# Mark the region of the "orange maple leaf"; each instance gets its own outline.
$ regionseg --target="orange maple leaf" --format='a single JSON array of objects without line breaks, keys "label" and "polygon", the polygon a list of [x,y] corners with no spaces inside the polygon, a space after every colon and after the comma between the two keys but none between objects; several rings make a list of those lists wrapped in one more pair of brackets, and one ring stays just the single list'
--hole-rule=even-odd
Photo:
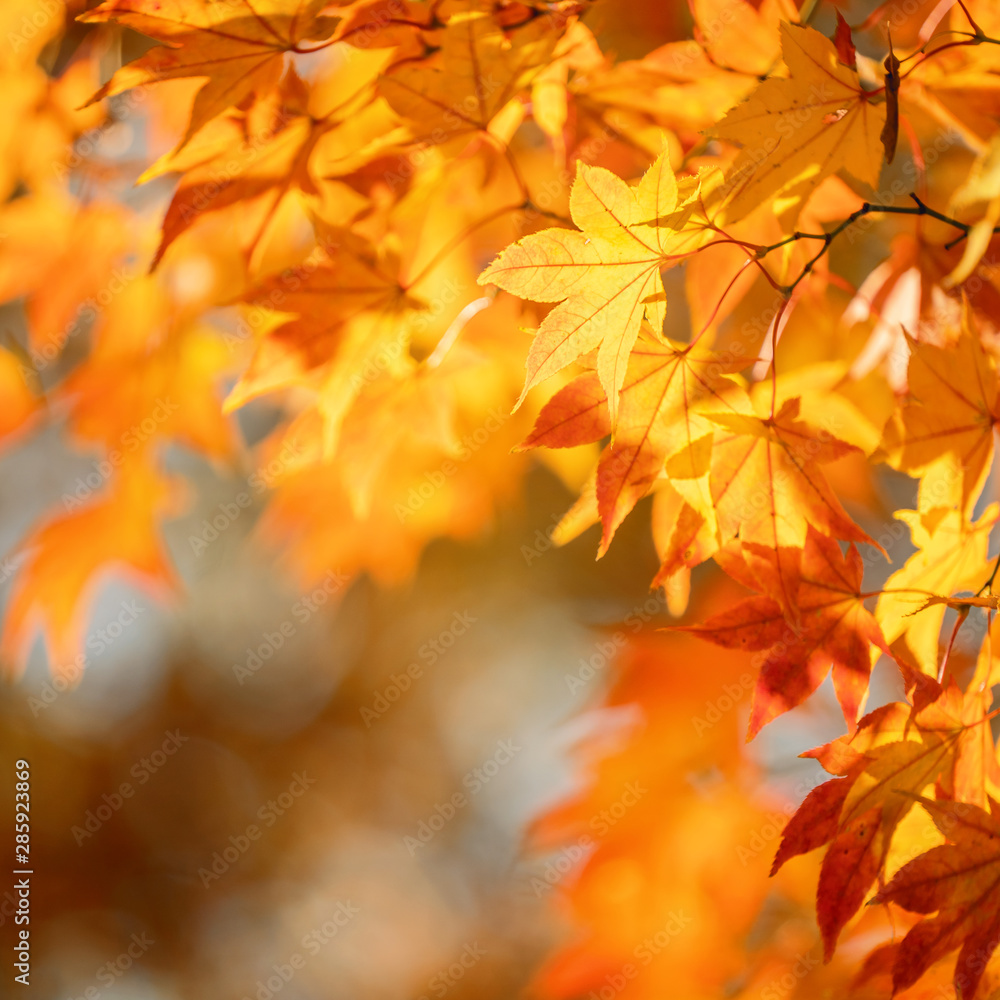
[{"label": "orange maple leaf", "polygon": [[956,948],[960,948],[954,971],[954,987],[963,1000],[973,1000],[986,964],[1000,942],[1000,822],[996,815],[997,803],[991,803],[992,814],[972,804],[948,801],[933,801],[919,796],[918,801],[927,810],[938,829],[950,843],[932,849],[902,867],[872,902],[893,902],[912,912],[934,915],[917,923],[907,934],[899,946],[893,970],[894,993],[912,985],[936,961]]},{"label": "orange maple leaf", "polygon": [[618,526],[659,477],[666,475],[674,489],[685,499],[688,505],[716,526],[708,480],[715,426],[705,414],[709,409],[735,413],[749,408],[744,391],[726,376],[744,369],[747,361],[734,353],[720,354],[700,346],[642,336],[631,354],[628,372],[622,389],[618,420],[611,447],[602,455],[597,474],[597,502],[604,528],[599,553],[605,553]]},{"label": "orange maple leaf", "polygon": [[[824,430],[818,430],[799,419],[800,400],[794,398],[786,400],[775,415],[766,416],[713,412],[709,418],[731,433],[717,433],[712,457],[711,488],[723,539],[738,535],[744,544],[746,558],[761,588],[789,612],[795,607],[795,551],[804,545],[810,526],[824,534],[850,541],[876,543],[850,519],[825,479],[819,464],[835,460],[855,449]],[[759,394],[753,399],[759,411],[765,405]]]},{"label": "orange maple leaf", "polygon": [[[606,553],[617,527],[660,478],[666,476],[691,507],[715,524],[707,481],[714,425],[704,414],[713,408],[738,412],[749,408],[742,388],[726,376],[744,369],[747,361],[734,353],[720,354],[703,347],[641,333],[630,356],[628,372],[621,390],[618,421],[611,446],[603,451],[596,475],[596,500],[604,528],[598,555]],[[543,408],[533,432],[522,446],[568,447],[597,440],[611,431],[606,395],[597,373],[588,372],[564,386]]]},{"label": "orange maple leaf", "polygon": [[945,689],[935,686],[934,700],[919,710],[900,702],[885,704],[860,721],[856,733],[804,754],[819,759],[823,767],[837,777],[813,790],[787,825],[772,868],[772,875],[791,857],[830,844],[823,859],[817,893],[817,912],[827,958],[832,954],[841,931],[857,911],[884,865],[898,827],[926,789],[941,779],[955,792],[978,798],[982,788],[975,789],[975,773],[982,774],[984,729],[983,699],[976,693],[964,695],[955,685]]},{"label": "orange maple leaf", "polygon": [[[229,394],[224,405],[228,413],[260,395],[294,384],[309,385],[319,391],[318,406],[325,420],[327,455],[333,452],[342,421],[362,388],[382,373],[408,363],[409,330],[406,323],[423,306],[421,301],[404,290],[398,278],[399,259],[389,254],[379,255],[368,241],[346,230],[329,227],[323,231],[323,243],[302,268],[266,279],[246,295],[248,301],[279,313],[298,314],[299,318],[277,325],[263,336],[248,369]],[[323,309],[322,317],[316,314],[319,304]]]},{"label": "orange maple leaf", "polygon": [[107,574],[124,571],[127,577],[160,597],[177,586],[177,579],[159,536],[159,521],[176,506],[176,495],[150,467],[140,464],[126,467],[109,481],[109,489],[80,509],[63,512],[40,523],[21,545],[27,558],[17,577],[7,609],[0,646],[8,670],[15,672],[24,659],[30,639],[39,629],[47,642],[53,671],[74,682],[81,674],[72,664],[78,663],[91,607]]},{"label": "orange maple leaf", "polygon": [[595,442],[610,434],[611,426],[607,405],[607,397],[595,371],[586,371],[571,381],[551,397],[541,410],[531,433],[519,446],[518,451],[536,447],[563,448]]},{"label": "orange maple leaf", "polygon": [[[473,132],[492,132],[502,139],[521,123],[522,109],[509,103],[547,66],[567,19],[558,13],[534,18],[507,34],[492,14],[470,5],[471,9],[454,12],[433,40],[438,51],[430,58],[398,61],[380,80],[379,90],[394,110],[411,126],[417,139],[441,145],[458,138],[464,142]],[[498,118],[509,105],[510,111]]]},{"label": "orange maple leaf", "polygon": [[[185,148],[163,157],[143,174],[140,181],[148,181],[168,172],[180,172],[182,177],[162,223],[162,236],[151,266],[155,268],[168,247],[203,215],[237,207],[241,217],[253,212],[258,217],[247,249],[253,263],[254,251],[278,215],[284,199],[298,194],[320,199],[326,181],[356,169],[375,153],[371,147],[391,142],[395,122],[384,101],[374,102],[374,80],[386,61],[385,52],[357,53],[349,64],[339,65],[308,87],[291,68],[276,91],[257,100],[247,112],[236,110],[213,119]],[[355,202],[354,211],[365,203],[359,195],[339,189],[336,193],[346,205]]]},{"label": "orange maple leaf", "polygon": [[818,687],[832,666],[834,687],[848,726],[853,729],[866,696],[871,666],[870,649],[873,645],[888,653],[888,647],[872,614],[864,607],[861,589],[863,564],[857,549],[851,544],[845,557],[834,540],[810,528],[802,551],[794,602],[800,616],[800,624],[794,627],[787,622],[782,605],[768,596],[755,596],[699,624],[679,627],[723,647],[764,653],[763,660],[754,692],[747,738],[752,739],[765,724],[801,703]]},{"label": "orange maple leaf", "polygon": [[284,69],[286,53],[300,51],[303,40],[323,40],[333,33],[337,21],[320,15],[328,0],[234,0],[219,5],[198,0],[108,0],[78,18],[85,23],[117,22],[164,43],[123,67],[87,101],[87,105],[139,86],[164,80],[193,77],[208,78],[195,97],[187,129],[179,145],[183,147],[208,121],[252,94],[261,94],[276,86]]}]

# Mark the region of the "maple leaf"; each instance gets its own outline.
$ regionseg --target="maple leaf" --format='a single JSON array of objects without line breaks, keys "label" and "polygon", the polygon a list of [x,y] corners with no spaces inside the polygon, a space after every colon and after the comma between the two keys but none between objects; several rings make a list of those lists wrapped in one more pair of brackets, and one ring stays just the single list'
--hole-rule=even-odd
[{"label": "maple leaf", "polygon": [[944,604],[933,604],[918,614],[912,614],[925,603],[928,596],[949,594],[978,589],[988,578],[990,567],[986,556],[989,534],[1000,512],[996,504],[992,504],[978,521],[969,523],[958,510],[938,510],[922,514],[915,511],[899,510],[894,515],[909,526],[917,552],[886,581],[875,610],[875,615],[888,642],[892,644],[902,636],[917,667],[926,675],[934,678],[938,672],[938,639],[945,612]]},{"label": "maple leaf", "polygon": [[[246,296],[250,303],[301,317],[275,326],[265,333],[247,370],[231,391],[224,404],[227,413],[266,393],[295,384],[311,385],[319,394],[318,404],[326,426],[327,455],[332,455],[343,419],[361,389],[381,373],[405,363],[409,338],[407,322],[421,308],[422,302],[402,289],[398,277],[399,260],[388,255],[381,261],[369,242],[349,231],[328,227],[321,232],[322,245],[313,253],[306,267],[264,280]],[[324,308],[322,319],[315,318],[318,303]]]},{"label": "maple leaf", "polygon": [[79,680],[78,657],[98,586],[109,572],[125,570],[127,576],[156,595],[165,595],[178,584],[160,538],[158,525],[161,518],[176,510],[176,497],[162,478],[142,463],[128,463],[109,481],[107,490],[77,510],[50,515],[30,532],[21,545],[26,557],[18,575],[7,607],[0,647],[8,669],[16,673],[34,633],[40,629],[46,640],[53,671],[72,681]]},{"label": "maple leaf", "polygon": [[788,860],[796,856],[810,852],[829,843],[837,834],[845,799],[853,784],[853,777],[842,776],[819,784],[810,791],[786,825],[782,833],[782,840],[771,865],[770,876],[775,875]]},{"label": "maple leaf", "polygon": [[611,433],[611,426],[607,405],[607,397],[595,371],[587,371],[575,378],[550,398],[541,410],[531,433],[521,444],[518,450],[544,446],[552,448],[569,447],[595,442]]},{"label": "maple leaf", "polygon": [[896,832],[920,795],[943,777],[954,791],[979,799],[982,787],[975,788],[975,771],[983,766],[982,745],[986,738],[992,751],[992,740],[984,732],[983,698],[975,694],[965,695],[953,685],[946,689],[937,688],[933,699],[920,710],[901,703],[889,703],[860,720],[855,734],[802,755],[818,758],[825,769],[838,776],[811,791],[787,825],[772,868],[772,875],[791,857],[828,844],[817,890],[817,910],[827,958],[832,954],[841,931],[857,911],[887,859]]},{"label": "maple leaf", "polygon": [[[667,476],[673,486],[705,520],[715,521],[707,482],[714,424],[703,414],[711,408],[736,411],[749,408],[741,388],[725,376],[745,368],[745,361],[734,354],[720,355],[706,348],[641,333],[630,357],[628,373],[621,390],[618,420],[612,445],[602,453],[596,476],[596,500],[604,528],[598,556],[605,554],[618,526],[660,477]],[[596,441],[611,431],[606,394],[596,373],[588,372],[566,385],[543,408],[535,428],[523,446],[566,447]]]},{"label": "maple leaf", "polygon": [[717,137],[738,143],[742,148],[726,175],[726,218],[738,219],[772,198],[777,217],[792,229],[803,202],[824,179],[842,168],[873,188],[878,182],[883,150],[880,137],[885,118],[884,104],[876,104],[861,86],[857,72],[839,61],[837,46],[815,29],[781,22],[782,56],[790,74],[787,79],[767,79],[742,104],[731,110],[712,130]]},{"label": "maple leaf", "polygon": [[734,354],[722,355],[702,347],[641,335],[631,354],[628,372],[621,390],[620,406],[612,444],[601,457],[597,477],[597,502],[604,528],[599,553],[605,553],[619,524],[659,477],[666,474],[676,492],[714,528],[715,521],[708,481],[714,426],[705,414],[709,410],[737,411],[749,408],[744,392],[726,376],[745,368],[745,360]]},{"label": "maple leaf", "polygon": [[1000,136],[994,135],[987,147],[978,156],[965,181],[952,197],[950,206],[953,210],[977,206],[981,215],[969,229],[961,260],[943,282],[945,287],[952,287],[968,279],[980,262],[995,234],[995,228],[1000,220]]},{"label": "maple leaf", "polygon": [[[776,414],[767,416],[714,412],[708,416],[722,428],[714,442],[710,480],[721,536],[726,539],[738,534],[743,543],[745,555],[760,586],[786,610],[794,614],[795,574],[795,552],[805,544],[810,525],[821,533],[848,541],[874,543],[849,517],[827,483],[819,464],[840,458],[855,448],[824,430],[817,430],[799,419],[800,402],[797,397],[786,400]],[[762,395],[752,397],[758,413],[767,412]]]},{"label": "maple leaf", "polygon": [[132,278],[131,268],[116,267],[125,255],[127,216],[118,205],[94,203],[83,207],[58,192],[48,192],[16,199],[7,206],[0,217],[0,224],[7,238],[0,240],[0,300],[25,297],[31,359],[39,370],[53,362],[72,339],[80,335],[100,311],[104,300],[126,287]]},{"label": "maple leaf", "polygon": [[[324,180],[352,171],[374,154],[373,144],[392,141],[392,116],[384,102],[373,103],[375,78],[387,59],[384,53],[359,53],[308,88],[292,69],[277,89],[245,113],[235,112],[215,118],[184,148],[165,157],[143,174],[140,181],[149,181],[169,171],[183,174],[163,220],[161,241],[152,260],[154,269],[170,245],[204,215],[238,206],[241,217],[253,212],[261,217],[247,249],[250,257],[278,215],[283,200],[298,193],[319,200]],[[349,212],[347,192],[338,191],[346,216]],[[363,198],[351,192],[358,207],[364,204]]]},{"label": "maple leaf", "polygon": [[887,461],[894,468],[914,474],[934,473],[935,505],[943,507],[957,506],[969,516],[980,494],[993,458],[994,426],[1000,417],[996,363],[983,346],[966,303],[963,309],[961,329],[954,343],[944,348],[907,338],[910,348],[908,376],[910,398],[886,425],[882,445]]},{"label": "maple leaf", "polygon": [[809,527],[802,553],[793,602],[800,616],[798,626],[789,626],[782,605],[768,596],[755,596],[697,625],[678,627],[723,647],[764,653],[754,693],[747,736],[751,740],[765,724],[804,701],[820,684],[832,667],[834,687],[848,726],[853,730],[866,695],[871,667],[870,646],[889,652],[873,615],[864,607],[861,587],[864,563],[853,544],[843,556],[836,541]]},{"label": "maple leaf", "polygon": [[495,131],[502,137],[509,125],[493,121],[548,63],[566,20],[560,15],[539,16],[507,35],[491,14],[475,9],[453,13],[438,38],[439,52],[436,60],[401,61],[387,71],[379,83],[380,92],[403,119],[413,123],[415,135],[421,140],[439,144],[477,132]]},{"label": "maple leaf", "polygon": [[609,170],[579,163],[570,198],[571,215],[579,230],[550,229],[534,234],[507,248],[479,277],[480,284],[492,283],[520,297],[537,301],[560,303],[545,318],[528,353],[526,382],[517,406],[531,388],[597,347],[597,371],[608,400],[612,426],[617,422],[619,393],[625,380],[628,360],[644,315],[657,335],[662,332],[665,313],[665,296],[659,271],[669,260],[676,239],[668,218],[678,205],[677,183],[665,153],[647,170],[635,191]]},{"label": "maple leaf", "polygon": [[121,69],[89,99],[88,104],[146,84],[178,78],[207,77],[194,100],[190,120],[178,148],[183,147],[208,121],[253,94],[265,92],[276,86],[284,69],[286,53],[298,51],[303,40],[321,40],[333,33],[336,22],[320,15],[327,0],[235,0],[222,4],[204,3],[197,0],[107,0],[78,18],[85,23],[118,22],[163,43]]},{"label": "maple leaf", "polygon": [[964,802],[934,801],[922,797],[918,800],[949,843],[932,849],[901,868],[873,901],[893,902],[912,912],[935,915],[915,924],[900,943],[893,970],[893,990],[900,991],[915,983],[929,966],[953,950],[960,947],[953,976],[956,993],[967,1000],[974,997],[988,960],[1000,942],[1000,822],[995,815]]},{"label": "maple leaf", "polygon": [[107,308],[95,330],[95,346],[86,361],[75,369],[59,388],[56,396],[67,404],[71,428],[80,439],[106,446],[116,465],[155,447],[158,439],[171,438],[219,459],[231,456],[234,446],[233,430],[221,411],[218,382],[229,364],[229,355],[218,333],[179,314],[162,287],[149,277],[135,279]]}]

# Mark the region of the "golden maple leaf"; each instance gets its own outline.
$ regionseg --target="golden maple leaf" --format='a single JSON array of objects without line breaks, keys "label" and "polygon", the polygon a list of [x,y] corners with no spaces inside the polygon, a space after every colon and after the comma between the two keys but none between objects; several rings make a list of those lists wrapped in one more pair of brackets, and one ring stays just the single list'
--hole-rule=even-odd
[{"label": "golden maple leaf", "polygon": [[607,397],[612,424],[617,422],[619,399],[631,353],[644,315],[656,335],[661,336],[665,317],[665,297],[659,269],[671,263],[682,239],[692,250],[696,238],[671,228],[671,216],[678,207],[678,185],[666,153],[657,159],[634,190],[609,170],[580,163],[570,196],[571,217],[580,230],[546,229],[507,248],[479,277],[480,284],[492,283],[525,299],[560,303],[545,317],[529,352],[525,385],[517,405],[534,386],[597,347],[597,372]]},{"label": "golden maple leaf", "polygon": [[787,79],[774,78],[763,81],[745,102],[732,109],[712,130],[717,137],[738,143],[742,148],[727,174],[725,185],[727,219],[738,219],[765,203],[771,204],[776,215],[792,228],[804,201],[824,179],[842,168],[873,188],[877,184],[883,156],[880,134],[885,121],[885,107],[861,87],[857,72],[839,62],[835,44],[813,28],[781,22],[782,56],[790,74]]},{"label": "golden maple leaf", "polygon": [[305,40],[321,40],[333,33],[336,22],[320,15],[327,0],[235,0],[222,4],[204,3],[197,0],[108,0],[78,18],[85,23],[115,22],[130,27],[162,43],[135,61],[124,66],[88,100],[88,104],[148,83],[195,76],[208,78],[197,94],[181,147],[212,118],[251,95],[265,92],[279,83],[287,53],[302,50],[299,44]]}]

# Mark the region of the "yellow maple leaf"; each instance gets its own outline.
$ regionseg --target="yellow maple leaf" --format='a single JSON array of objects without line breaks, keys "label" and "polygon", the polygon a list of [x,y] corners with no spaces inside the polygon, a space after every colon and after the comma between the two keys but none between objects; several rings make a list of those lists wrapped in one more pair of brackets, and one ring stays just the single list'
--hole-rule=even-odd
[{"label": "yellow maple leaf", "polygon": [[436,145],[478,131],[486,131],[505,106],[545,68],[555,48],[565,19],[557,16],[538,17],[512,32],[509,38],[491,14],[472,10],[455,13],[440,34],[440,50],[433,59],[400,62],[386,73],[380,81],[380,91],[395,111],[411,125],[418,138]]},{"label": "yellow maple leaf", "polygon": [[995,233],[995,228],[1000,220],[1000,135],[994,135],[991,141],[975,160],[964,183],[955,192],[951,200],[952,210],[974,206],[978,207],[981,217],[970,226],[961,260],[943,282],[945,287],[952,287],[965,281],[974,271],[982,259]]},{"label": "yellow maple leaf", "polygon": [[901,510],[894,515],[910,527],[913,542],[919,549],[901,568],[889,577],[876,607],[875,615],[889,644],[905,635],[906,644],[918,667],[928,676],[936,676],[938,669],[938,639],[946,608],[944,604],[934,604],[914,615],[930,594],[947,594],[978,589],[987,579],[990,569],[987,559],[988,536],[1000,513],[997,504],[991,504],[977,523],[969,523],[958,510],[939,510],[921,514],[917,511]]},{"label": "yellow maple leaf", "polygon": [[893,416],[884,429],[882,446],[889,464],[898,470],[926,476],[921,498],[921,508],[959,506],[968,516],[981,492],[993,458],[994,427],[1000,415],[996,366],[993,358],[985,351],[977,330],[973,329],[970,310],[965,306],[958,341],[945,348],[908,339],[910,347],[908,378],[911,399]]},{"label": "yellow maple leaf", "polygon": [[544,319],[528,354],[526,381],[518,406],[531,388],[596,347],[598,376],[607,396],[612,424],[617,420],[619,394],[625,379],[628,361],[644,315],[657,335],[662,335],[665,312],[665,295],[659,273],[670,261],[684,239],[692,250],[697,238],[673,228],[669,221],[678,204],[678,185],[666,154],[660,155],[634,190],[609,170],[580,163],[570,196],[571,215],[579,230],[548,229],[525,238],[505,250],[479,278],[480,284],[491,283],[525,299],[560,303]]},{"label": "yellow maple leaf", "polygon": [[704,415],[707,408],[731,412],[747,412],[750,408],[744,392],[726,376],[745,368],[745,360],[733,355],[718,355],[703,347],[659,340],[643,334],[632,353],[626,382],[622,389],[618,423],[611,447],[602,455],[597,476],[597,500],[604,527],[599,554],[604,555],[621,520],[652,487],[656,479],[666,475],[674,489],[702,518],[712,533],[715,529],[716,520],[708,480],[715,425]]},{"label": "yellow maple leaf", "polygon": [[885,119],[885,106],[862,88],[857,72],[838,62],[835,44],[813,28],[781,23],[782,55],[790,77],[764,80],[745,102],[732,109],[713,129],[714,136],[740,144],[742,148],[729,170],[724,188],[727,198],[726,215],[731,221],[742,217],[768,202],[783,223],[792,226],[805,200],[825,178],[843,168],[869,186],[876,186],[884,153],[880,135]]}]

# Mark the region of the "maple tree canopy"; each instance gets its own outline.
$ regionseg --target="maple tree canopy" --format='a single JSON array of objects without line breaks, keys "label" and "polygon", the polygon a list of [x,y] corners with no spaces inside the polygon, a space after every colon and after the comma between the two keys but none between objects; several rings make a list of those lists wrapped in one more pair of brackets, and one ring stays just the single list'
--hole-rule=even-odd
[{"label": "maple tree canopy", "polygon": [[[826,0],[694,0],[676,16],[686,34],[632,59],[618,58],[602,33],[615,5],[572,0],[117,0],[52,5],[58,13],[24,31],[33,3],[8,0],[0,14],[7,107],[0,133],[0,296],[21,307],[24,333],[0,344],[0,433],[9,448],[54,423],[93,467],[25,532],[0,634],[3,668],[16,679],[34,640],[44,640],[53,672],[72,677],[100,586],[118,572],[168,601],[182,580],[162,533],[190,502],[172,457],[179,447],[239,473],[259,510],[254,539],[303,584],[367,574],[386,586],[408,579],[430,540],[481,538],[539,463],[578,497],[551,534],[553,542],[609,548],[626,517],[649,521],[673,625],[633,649],[619,696],[641,704],[649,726],[600,771],[589,793],[538,823],[542,840],[585,824],[629,760],[655,789],[598,846],[567,893],[581,932],[538,975],[540,993],[567,1000],[623,978],[622,996],[938,996],[949,979],[962,999],[1000,995],[1000,772],[991,722],[997,575],[995,439],[1000,343],[1000,4],[989,0],[834,5]],[[658,813],[656,796],[675,793],[697,743],[735,761],[722,702],[748,698],[746,740],[805,703],[830,675],[845,734],[807,752],[831,777],[799,795],[799,809],[751,849],[725,838],[761,819],[757,806],[735,796]],[[814,885],[818,956],[796,972],[810,946],[769,934],[767,868],[790,900]],[[642,965],[643,936],[670,924],[675,890],[698,914],[661,978],[617,972]],[[866,712],[874,667],[892,677],[896,696]],[[266,413],[266,431],[244,436],[233,416]],[[196,560],[218,527],[188,538]]]}]

